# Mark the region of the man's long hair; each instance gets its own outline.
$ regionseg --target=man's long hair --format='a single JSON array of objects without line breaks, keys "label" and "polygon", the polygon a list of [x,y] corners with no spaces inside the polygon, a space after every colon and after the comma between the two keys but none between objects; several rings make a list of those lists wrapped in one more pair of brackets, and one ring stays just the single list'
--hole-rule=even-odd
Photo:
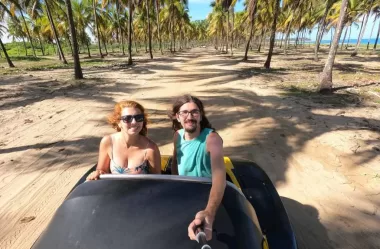
[{"label": "man's long hair", "polygon": [[175,100],[174,105],[173,103],[172,111],[169,115],[172,121],[172,129],[175,131],[179,130],[183,128],[181,124],[177,121],[176,115],[179,111],[182,105],[191,102],[195,103],[198,107],[202,116],[200,123],[201,132],[204,128],[209,128],[215,131],[215,127],[214,129],[206,116],[203,104],[198,98],[190,95],[183,95]]}]

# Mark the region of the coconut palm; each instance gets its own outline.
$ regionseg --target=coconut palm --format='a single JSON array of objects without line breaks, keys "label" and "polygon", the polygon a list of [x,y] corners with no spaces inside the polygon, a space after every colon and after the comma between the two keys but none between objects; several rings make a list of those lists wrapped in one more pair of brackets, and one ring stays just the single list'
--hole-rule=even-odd
[{"label": "coconut palm", "polygon": [[157,31],[158,35],[157,33],[159,44],[159,48],[161,52],[161,54],[163,54],[162,45],[162,38],[160,32],[160,9],[161,1],[159,0],[153,0],[154,6],[155,6],[156,14],[156,19]]},{"label": "coconut palm", "polygon": [[363,1],[361,7],[362,5],[362,10],[364,13],[363,21],[361,31],[358,38],[356,46],[354,50],[351,54],[351,56],[356,56],[358,52],[359,46],[361,42],[361,40],[364,34],[368,20],[369,15],[370,17],[371,10],[373,6],[374,2],[374,0],[366,0],[368,1]]},{"label": "coconut palm", "polygon": [[339,43],[339,41],[347,14],[347,10],[348,0],[342,0],[340,12],[339,19],[332,44],[331,48],[330,46],[330,51],[323,71],[320,76],[320,82],[319,91],[322,93],[327,93],[332,91],[332,71],[336,53]]},{"label": "coconut palm", "polygon": [[277,24],[278,15],[280,10],[280,0],[274,0],[273,2],[274,6],[273,21],[271,29],[270,43],[269,48],[267,59],[263,66],[267,69],[271,68],[270,67],[271,60],[273,53],[274,45],[275,41],[275,37]]},{"label": "coconut palm", "polygon": [[81,44],[85,45],[87,47],[88,57],[91,57],[90,48],[90,44],[91,40],[89,36],[86,32],[86,28],[90,28],[91,19],[92,19],[91,11],[92,5],[91,0],[72,0],[72,6],[74,18],[74,22],[76,26],[77,37]]},{"label": "coconut palm", "polygon": [[97,39],[98,43],[98,47],[101,59],[102,58],[104,57],[102,52],[101,45],[101,38],[99,28],[98,16],[100,11],[101,11],[99,7],[98,9],[98,0],[93,0],[93,9],[94,21],[94,25],[96,32]]},{"label": "coconut palm", "polygon": [[27,37],[31,45],[34,57],[36,57],[35,46],[34,48],[33,40],[30,34],[30,31],[25,18],[23,9],[22,8],[19,0],[7,0],[10,6],[9,9],[10,11],[12,16],[16,16],[16,12],[15,14],[16,9],[17,9],[21,16],[21,18],[23,22]]},{"label": "coconut palm", "polygon": [[135,0],[128,0],[129,17],[128,22],[129,23],[128,30],[128,65],[132,65],[133,61],[132,60],[132,26],[133,14],[133,10],[135,6]]},{"label": "coconut palm", "polygon": [[11,17],[11,14],[7,7],[3,4],[0,2],[0,46],[3,51],[6,58],[7,62],[10,68],[15,67],[9,56],[3,43],[1,39],[5,32],[4,32],[6,28],[5,26],[1,24],[1,23],[4,19],[5,13],[8,13]]},{"label": "coconut palm", "polygon": [[250,26],[249,38],[248,38],[245,50],[245,54],[243,60],[245,60],[245,62],[248,58],[247,56],[250,43],[251,40],[253,35],[254,30],[255,18],[254,18],[256,11],[257,0],[248,0],[247,9],[248,14],[249,18]]},{"label": "coconut palm", "polygon": [[326,19],[330,10],[333,5],[337,0],[328,0],[324,1],[321,1],[320,5],[325,5],[325,8],[323,16],[320,18],[317,35],[316,42],[314,50],[314,60],[318,61],[318,54],[321,40],[323,36],[323,30],[325,29],[326,25]]},{"label": "coconut palm", "polygon": [[208,33],[210,37],[214,37],[215,44],[215,48],[218,49],[219,47],[219,39],[221,45],[222,51],[224,47],[223,42],[223,38],[226,36],[223,34],[227,33],[225,31],[224,21],[226,18],[226,13],[223,8],[222,4],[219,2],[212,2],[211,5],[213,8],[212,12],[209,14],[208,19],[209,24],[208,29]]},{"label": "coconut palm", "polygon": [[54,12],[56,10],[57,4],[55,1],[29,0],[24,0],[23,4],[27,10],[28,15],[34,20],[42,15],[44,11],[44,7],[48,18],[54,38],[57,44],[59,55],[60,58],[64,64],[67,64],[62,48],[59,38],[59,36],[55,25],[51,10],[53,8]]},{"label": "coconut palm", "polygon": [[70,0],[65,0],[66,2],[67,11],[70,27],[71,34],[73,46],[73,54],[74,62],[75,78],[78,79],[83,79],[82,69],[81,69],[79,57],[79,50],[76,35],[74,20],[72,11],[71,2]]},{"label": "coconut palm", "polygon": [[150,13],[151,1],[149,0],[145,0],[145,5],[147,14],[147,18],[148,34],[149,50],[150,58],[153,59],[152,48],[152,34],[151,30]]}]

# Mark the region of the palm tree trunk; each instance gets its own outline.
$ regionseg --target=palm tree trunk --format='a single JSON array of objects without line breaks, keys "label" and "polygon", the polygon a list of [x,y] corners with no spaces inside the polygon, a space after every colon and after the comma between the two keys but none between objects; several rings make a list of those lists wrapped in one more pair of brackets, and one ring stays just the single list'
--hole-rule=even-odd
[{"label": "palm tree trunk", "polygon": [[6,58],[7,62],[10,68],[11,66],[11,68],[15,67],[11,60],[10,59],[10,58],[7,53],[6,49],[1,39],[1,36],[0,39],[0,44],[1,48],[3,51]]},{"label": "palm tree trunk", "polygon": [[41,49],[42,55],[45,56],[44,46],[43,48],[43,46],[41,37],[39,33],[38,32],[38,37]]},{"label": "palm tree trunk", "polygon": [[349,35],[346,45],[346,48],[345,48],[347,51],[349,43],[351,34],[352,27],[352,23],[350,26]]},{"label": "palm tree trunk", "polygon": [[297,35],[295,42],[295,49],[297,50],[299,39],[300,30],[298,30]]},{"label": "palm tree trunk", "polygon": [[284,33],[281,34],[281,39],[279,48],[281,49],[282,47],[284,37]]},{"label": "palm tree trunk", "polygon": [[59,55],[62,60],[63,60],[63,64],[68,64],[64,56],[64,54],[59,40],[57,31],[55,27],[53,19],[51,13],[49,5],[48,5],[46,0],[45,0],[45,4],[48,17],[49,20],[55,37],[57,43]]},{"label": "palm tree trunk", "polygon": [[275,37],[277,22],[278,14],[279,12],[280,0],[276,0],[275,2],[274,19],[272,25],[271,33],[269,50],[268,54],[267,59],[264,65],[265,68],[268,69],[270,68],[271,59],[273,54],[274,45],[275,41]]},{"label": "palm tree trunk", "polygon": [[72,57],[74,54],[72,45],[68,32],[65,32],[67,41],[71,51]]},{"label": "palm tree trunk", "polygon": [[169,26],[169,30],[168,30],[170,42],[170,52],[173,52],[173,42],[171,28],[172,27],[171,14],[168,15],[170,15]]},{"label": "palm tree trunk", "polygon": [[176,41],[177,43],[176,39],[176,35],[175,28],[174,30],[175,25],[172,26],[173,30],[172,28],[173,36],[173,51],[176,52]]},{"label": "palm tree trunk", "polygon": [[173,7],[173,0],[171,0],[170,3],[170,22],[171,24],[170,29],[172,41],[171,39],[171,52],[175,51],[175,39],[174,28]]},{"label": "palm tree trunk", "polygon": [[179,50],[182,51],[182,32],[183,34],[182,29],[182,22],[180,22],[179,25]]},{"label": "palm tree trunk", "polygon": [[[333,25],[331,28],[331,35],[329,47],[330,49],[333,41]],[[335,32],[334,31],[334,33],[335,33]]]},{"label": "palm tree trunk", "polygon": [[375,42],[373,49],[375,52],[377,45],[380,34],[380,23],[379,26],[378,31]]},{"label": "palm tree trunk", "polygon": [[341,50],[343,50],[344,41],[345,41],[347,33],[349,27],[347,25],[347,28],[346,28],[343,40],[341,44]]},{"label": "palm tree trunk", "polygon": [[[370,14],[371,10],[369,10],[365,16],[362,24],[362,29],[359,36],[355,49],[352,53],[351,56],[352,57],[357,55],[358,51],[361,41],[362,38],[364,34],[368,20],[368,18]],[[372,6],[373,0],[372,0],[369,5],[370,6]]]},{"label": "palm tree trunk", "polygon": [[80,63],[79,56],[79,50],[77,40],[75,27],[72,10],[71,4],[71,0],[65,0],[66,2],[67,12],[71,34],[73,46],[74,53],[73,54],[74,63],[75,75],[75,79],[83,79],[83,75]]},{"label": "palm tree trunk", "polygon": [[255,1],[252,12],[252,16],[250,18],[251,24],[250,28],[250,32],[249,39],[247,41],[245,52],[245,54],[243,59],[245,62],[248,58],[247,56],[250,43],[251,39],[252,39],[254,26],[255,20],[254,16],[256,12],[256,7],[257,1]]},{"label": "palm tree trunk", "polygon": [[334,37],[332,45],[323,71],[320,76],[320,82],[319,91],[322,93],[328,93],[332,92],[332,71],[336,53],[339,44],[339,40],[344,26],[345,19],[347,8],[348,0],[342,0],[341,8],[340,13],[339,20],[336,28]]},{"label": "palm tree trunk", "polygon": [[289,38],[290,32],[290,24],[288,24],[288,28],[286,33],[284,47],[284,54],[287,55],[287,46]]},{"label": "palm tree trunk", "polygon": [[33,42],[31,37],[30,32],[25,19],[23,13],[22,9],[20,9],[20,12],[24,23],[28,38],[31,44],[32,49],[34,57],[36,57],[36,54]]},{"label": "palm tree trunk", "polygon": [[227,13],[227,31],[226,42],[227,40],[226,52],[228,55],[229,43],[230,27],[230,13],[228,8]]},{"label": "palm tree trunk", "polygon": [[262,29],[260,41],[258,48],[258,53],[262,52],[261,51],[261,48],[264,36],[265,32],[265,31],[266,30]]},{"label": "palm tree trunk", "polygon": [[251,22],[250,33],[249,37],[247,41],[245,52],[245,54],[243,59],[245,62],[248,58],[247,56],[250,44],[251,39],[253,34],[254,21],[252,20]]},{"label": "palm tree trunk", "polygon": [[28,49],[26,44],[25,39],[24,37],[20,37],[22,38],[25,51],[25,56],[28,56],[27,49]]},{"label": "palm tree trunk", "polygon": [[104,35],[102,39],[106,54],[107,56],[108,54],[107,45],[105,37],[104,38]]},{"label": "palm tree trunk", "polygon": [[96,30],[97,33],[98,47],[101,59],[102,57],[103,59],[103,56],[101,48],[101,39],[100,35],[99,26],[97,20],[96,7],[97,9],[97,1],[99,0],[93,0],[93,4],[94,18],[94,23]]},{"label": "palm tree trunk", "polygon": [[116,1],[117,13],[118,24],[120,29],[121,42],[122,46],[121,45],[122,49],[122,55],[125,55],[124,42],[124,34],[123,29],[120,25],[120,5],[119,1]]},{"label": "palm tree trunk", "polygon": [[[128,1],[129,14],[129,18],[128,23],[129,21],[128,43],[128,65],[132,65],[133,61],[132,60],[132,16],[133,18],[132,5],[131,0]],[[137,50],[137,45],[136,48]]]},{"label": "palm tree trunk", "polygon": [[150,21],[150,1],[148,0],[146,0],[147,16],[148,28],[148,32],[149,48],[150,58],[153,59],[152,48],[152,37]]},{"label": "palm tree trunk", "polygon": [[372,37],[373,31],[375,26],[375,22],[374,20],[373,24],[370,35],[369,39],[367,43],[367,48],[366,48],[368,51],[369,47],[370,41]]},{"label": "palm tree trunk", "polygon": [[315,47],[314,56],[314,60],[317,61],[318,61],[318,55],[320,43],[323,36],[323,32],[325,27],[325,22],[329,11],[332,5],[332,1],[330,0],[329,0],[326,2],[326,6],[324,14],[320,22],[317,35]]},{"label": "palm tree trunk", "polygon": [[231,41],[230,46],[231,56],[233,56],[233,51],[234,35],[234,7],[231,8],[232,20],[232,26],[231,37]]},{"label": "palm tree trunk", "polygon": [[88,57],[91,58],[90,47],[89,43],[87,40],[86,44],[88,52]]},{"label": "palm tree trunk", "polygon": [[160,31],[160,22],[159,17],[160,11],[159,0],[155,0],[156,13],[157,25],[158,36],[159,44],[159,48],[161,52],[162,56],[163,55],[162,42]]}]

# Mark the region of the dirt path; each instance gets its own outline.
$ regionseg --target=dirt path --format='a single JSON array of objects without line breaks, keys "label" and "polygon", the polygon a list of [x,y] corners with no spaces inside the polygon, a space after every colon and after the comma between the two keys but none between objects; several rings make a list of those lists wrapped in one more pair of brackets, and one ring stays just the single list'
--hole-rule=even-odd
[{"label": "dirt path", "polygon": [[[105,122],[105,117],[111,110],[114,102],[123,99],[135,99],[147,107],[150,117],[149,136],[158,143],[162,154],[171,154],[171,130],[166,114],[174,97],[184,93],[192,93],[204,100],[209,119],[224,139],[225,155],[232,157],[238,157],[256,161],[265,170],[276,185],[291,218],[300,248],[380,248],[380,112],[377,105],[367,106],[343,105],[330,97],[316,99],[293,96],[273,86],[282,81],[291,79],[298,73],[280,70],[268,72],[260,69],[262,57],[243,64],[239,59],[231,59],[204,49],[197,49],[174,57],[157,58],[152,62],[140,59],[134,67],[124,67],[120,62],[112,67],[89,68],[84,71],[86,79],[82,85],[70,86],[72,72],[61,70],[32,72],[25,75],[4,77],[0,86],[0,131],[2,135],[0,141],[0,248],[29,248],[43,230],[58,206],[81,176],[96,162],[98,145],[102,136],[113,131]],[[276,69],[287,64],[285,60],[273,64]]]}]

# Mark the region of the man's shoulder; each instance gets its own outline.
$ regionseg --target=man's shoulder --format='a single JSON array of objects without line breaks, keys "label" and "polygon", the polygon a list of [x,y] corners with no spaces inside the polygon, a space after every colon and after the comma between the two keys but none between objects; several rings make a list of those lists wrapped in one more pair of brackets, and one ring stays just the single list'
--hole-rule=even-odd
[{"label": "man's shoulder", "polygon": [[207,144],[214,145],[221,145],[223,144],[223,140],[220,135],[216,132],[215,131],[211,131],[207,137],[207,141],[206,139]]}]

